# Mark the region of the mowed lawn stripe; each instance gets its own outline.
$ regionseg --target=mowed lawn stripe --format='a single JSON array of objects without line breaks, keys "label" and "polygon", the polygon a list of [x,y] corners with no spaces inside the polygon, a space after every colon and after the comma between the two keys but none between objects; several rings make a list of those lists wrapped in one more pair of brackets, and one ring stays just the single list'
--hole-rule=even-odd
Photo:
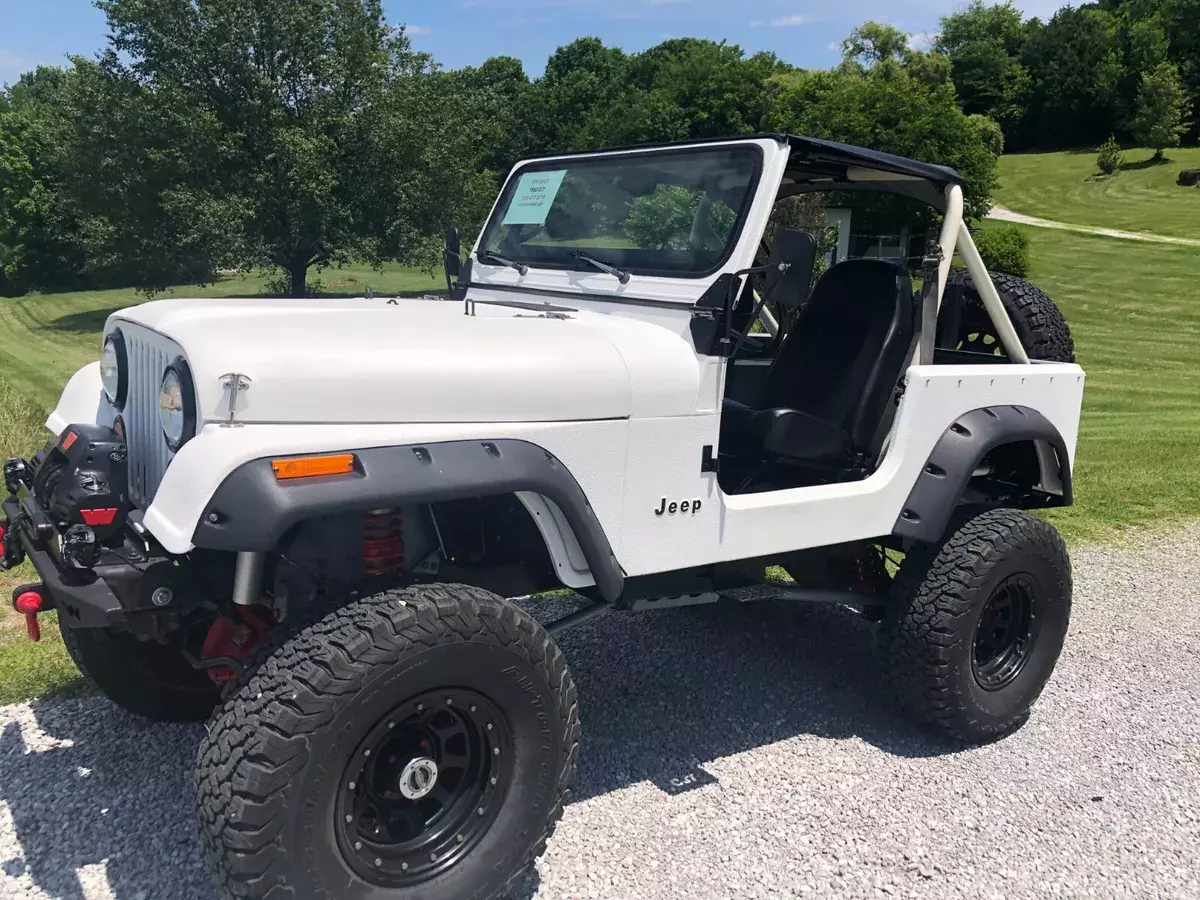
[{"label": "mowed lawn stripe", "polygon": [[997,205],[1024,214],[1070,224],[1095,226],[1189,238],[1200,238],[1200,187],[1182,187],[1175,183],[1182,168],[1200,168],[1200,147],[1168,149],[1165,162],[1151,164],[1152,149],[1125,150],[1126,168],[1112,176],[1097,176],[1095,150],[1005,155],[999,162],[1000,186],[993,200]]},{"label": "mowed lawn stripe", "polygon": [[1034,264],[1030,279],[1048,292],[1063,309],[1074,334],[1078,360],[1088,373],[1077,459],[1074,506],[1048,515],[1071,539],[1108,538],[1130,525],[1157,526],[1200,516],[1200,345],[1200,255],[1192,248],[1175,245],[1141,243],[1022,226],[1034,240]]}]

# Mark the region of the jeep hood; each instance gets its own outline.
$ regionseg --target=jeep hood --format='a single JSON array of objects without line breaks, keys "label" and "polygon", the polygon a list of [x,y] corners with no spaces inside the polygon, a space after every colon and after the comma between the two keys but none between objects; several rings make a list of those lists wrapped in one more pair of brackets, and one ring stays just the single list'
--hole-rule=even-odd
[{"label": "jeep hood", "polygon": [[[586,310],[572,311],[564,318],[547,318],[529,310],[479,305],[474,316],[465,315],[462,304],[436,300],[332,299],[295,300],[171,299],[123,310],[110,317],[108,331],[129,322],[165,336],[181,348],[192,371],[202,420],[228,419],[228,395],[221,377],[234,371],[250,378],[250,388],[238,399],[236,419],[244,423],[526,422],[687,415],[695,411],[700,367],[692,348],[676,332],[646,321]],[[689,317],[685,308],[680,315],[682,332]],[[127,328],[127,338],[137,338],[138,328]]]}]

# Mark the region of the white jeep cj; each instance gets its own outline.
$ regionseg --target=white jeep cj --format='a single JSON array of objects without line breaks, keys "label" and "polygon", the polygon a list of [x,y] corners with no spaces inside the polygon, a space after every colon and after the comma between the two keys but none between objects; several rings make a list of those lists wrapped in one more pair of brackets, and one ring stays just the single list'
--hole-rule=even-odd
[{"label": "white jeep cj", "polygon": [[[543,848],[568,799],[580,752],[577,689],[551,633],[598,612],[769,599],[847,604],[877,626],[881,665],[905,709],[959,741],[988,742],[1019,728],[1052,672],[1068,626],[1072,576],[1062,540],[1028,509],[1068,505],[1084,378],[1060,313],[1044,294],[1018,278],[988,274],[964,223],[961,178],[952,170],[855,147],[791,136],[765,136],[561,156],[525,162],[514,169],[473,251],[464,258],[452,229],[445,256],[451,299],[161,300],[112,314],[99,360],[72,377],[47,424],[56,436],[32,459],[5,462],[4,564],[31,558],[42,580],[13,594],[35,635],[39,612],[54,609],[71,656],[112,700],[150,719],[209,720],[196,772],[201,840],[226,897],[485,899],[501,892]],[[934,239],[916,263],[852,255],[846,233],[829,249],[825,228],[775,227],[788,198],[827,191],[851,209],[866,190],[893,203],[923,202]],[[567,586],[592,604],[545,628],[507,599]],[[967,272],[950,272],[956,251]]]}]

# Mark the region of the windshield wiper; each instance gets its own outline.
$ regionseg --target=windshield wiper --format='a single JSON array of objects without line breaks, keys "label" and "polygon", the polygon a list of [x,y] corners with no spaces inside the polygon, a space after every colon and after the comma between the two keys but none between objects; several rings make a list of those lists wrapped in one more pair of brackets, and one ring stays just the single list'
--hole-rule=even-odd
[{"label": "windshield wiper", "polygon": [[593,266],[601,271],[616,277],[621,284],[626,284],[630,279],[630,274],[613,266],[610,264],[586,254],[579,250],[571,250],[569,255]]},{"label": "windshield wiper", "polygon": [[486,250],[482,250],[477,252],[476,256],[482,261],[487,262],[492,262],[517,270],[522,277],[527,274],[529,270],[528,266],[510,260],[492,251]]}]

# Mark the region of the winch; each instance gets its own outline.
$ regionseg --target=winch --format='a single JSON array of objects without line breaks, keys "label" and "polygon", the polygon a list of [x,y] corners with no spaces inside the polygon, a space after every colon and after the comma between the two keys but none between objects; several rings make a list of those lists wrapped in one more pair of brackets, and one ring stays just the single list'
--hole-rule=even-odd
[{"label": "winch", "polygon": [[98,425],[78,424],[69,427],[55,440],[51,441],[27,463],[19,459],[8,460],[4,467],[6,485],[11,494],[18,495],[24,485],[51,522],[31,521],[32,533],[41,539],[52,538],[55,531],[60,542],[59,551],[63,561],[75,568],[89,568],[96,564],[101,546],[120,539],[129,508],[126,440],[110,428]]}]

